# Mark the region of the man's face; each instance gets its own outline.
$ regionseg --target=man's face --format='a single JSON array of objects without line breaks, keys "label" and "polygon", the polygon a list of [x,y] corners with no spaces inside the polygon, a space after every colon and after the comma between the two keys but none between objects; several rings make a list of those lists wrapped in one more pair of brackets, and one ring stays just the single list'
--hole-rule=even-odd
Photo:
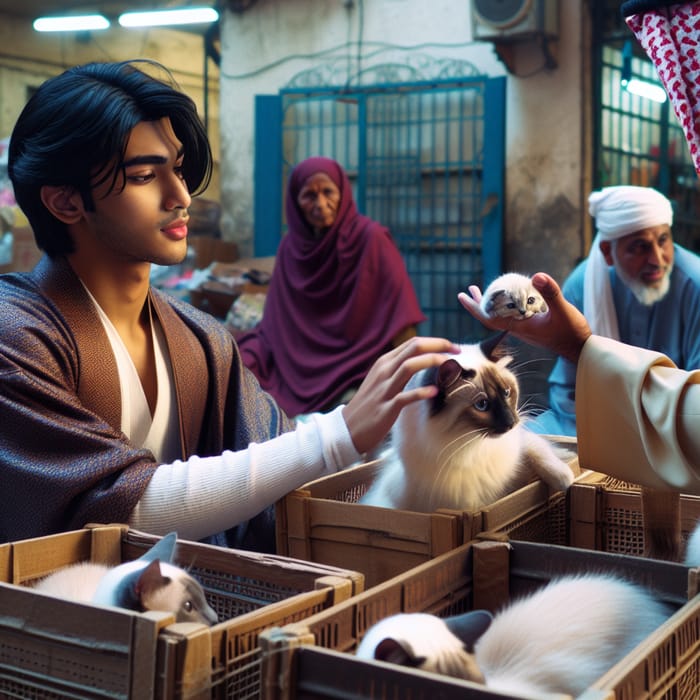
[{"label": "man's face", "polygon": [[297,196],[297,202],[306,220],[315,232],[320,232],[332,226],[336,218],[341,197],[340,190],[326,173],[319,172],[312,175],[305,181]]},{"label": "man's face", "polygon": [[80,251],[80,236],[85,240],[85,247],[92,252],[97,251],[103,261],[150,262],[167,265],[179,262],[184,258],[187,248],[187,208],[192,201],[182,174],[182,145],[173,132],[168,118],[157,121],[148,121],[137,124],[131,132],[122,164],[123,180],[120,175],[113,191],[108,192],[111,182],[93,189],[94,212],[85,212],[85,224],[77,234],[78,253]]},{"label": "man's face", "polygon": [[669,225],[659,225],[632,233],[612,242],[602,241],[600,246],[607,263],[614,266],[618,275],[642,304],[649,305],[659,301],[668,292],[674,257],[674,252],[671,231]]}]

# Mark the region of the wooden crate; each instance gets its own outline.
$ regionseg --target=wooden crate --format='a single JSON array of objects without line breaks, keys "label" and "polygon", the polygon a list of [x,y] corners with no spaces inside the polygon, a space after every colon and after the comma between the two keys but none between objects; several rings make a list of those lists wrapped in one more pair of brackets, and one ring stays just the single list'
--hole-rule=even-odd
[{"label": "wooden crate", "polygon": [[138,613],[115,608],[63,601],[31,590],[28,585],[58,568],[84,560],[116,564],[139,557],[159,539],[121,526],[94,526],[79,531],[11,543],[0,548],[0,697],[45,698],[259,698],[261,655],[257,637],[264,628],[296,621],[345,600],[364,589],[364,578],[357,572],[280,557],[228,549],[179,540],[175,560],[202,583],[209,602],[221,621],[212,627],[191,623],[175,623],[172,613]]},{"label": "wooden crate", "polygon": [[[639,556],[644,555],[644,525],[642,513],[641,491],[639,486],[623,482],[596,472],[589,472],[585,477],[572,486],[569,492],[569,543],[573,546],[595,550]],[[700,520],[700,497],[682,494],[680,498],[681,514],[681,536],[684,543]]]},{"label": "wooden crate", "polygon": [[[429,514],[362,505],[357,502],[370,486],[382,464],[381,459],[367,463],[311,482],[289,494],[278,502],[276,507],[277,551],[283,555],[352,569],[364,573],[366,587],[371,587],[471,540],[482,532],[499,531],[515,539],[561,544],[568,544],[568,522],[565,492],[554,493],[539,479],[488,506],[473,512],[441,509]],[[581,478],[577,462],[575,458],[571,461],[572,470]],[[575,442],[564,438],[562,444],[575,450]]]},{"label": "wooden crate", "polygon": [[266,700],[352,698],[427,698],[492,700],[517,697],[488,690],[483,686],[422,671],[356,659],[353,653],[367,630],[380,619],[401,612],[424,612],[445,616],[473,609],[494,610],[562,574],[595,571],[620,575],[651,588],[658,597],[678,611],[623,660],[610,669],[580,700],[618,700],[675,698],[687,700],[698,697],[700,686],[700,596],[697,596],[700,572],[675,563],[584,550],[570,547],[518,541],[500,542],[494,540],[468,543],[370,589],[326,611],[314,615],[301,622],[264,631],[259,640],[263,649],[263,696]]}]

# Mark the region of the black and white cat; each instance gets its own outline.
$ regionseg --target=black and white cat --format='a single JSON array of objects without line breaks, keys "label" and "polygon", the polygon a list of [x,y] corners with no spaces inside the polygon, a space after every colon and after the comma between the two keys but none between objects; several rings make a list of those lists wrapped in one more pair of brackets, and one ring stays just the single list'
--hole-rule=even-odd
[{"label": "black and white cat", "polygon": [[174,532],[164,537],[139,558],[113,567],[91,562],[83,562],[63,568],[42,579],[34,586],[35,590],[64,599],[120,607],[137,611],[149,610],[175,613],[177,622],[196,622],[212,626],[218,621],[217,615],[207,602],[201,585],[183,569],[170,563],[173,559],[177,538]]},{"label": "black and white cat", "polygon": [[483,312],[490,316],[506,317],[521,320],[529,318],[536,313],[543,313],[548,310],[548,306],[541,294],[533,285],[530,277],[519,273],[512,272],[503,274],[492,281],[484,291],[480,305]]},{"label": "black and white cat", "polygon": [[439,508],[477,510],[538,476],[554,490],[567,490],[574,478],[573,471],[546,439],[526,429],[518,407],[519,387],[517,378],[508,368],[511,357],[496,357],[496,348],[504,333],[480,344],[462,345],[460,354],[447,359],[442,365],[416,373],[407,386],[436,384],[439,391],[434,399],[410,404],[402,410],[391,432],[391,448],[384,454],[384,462],[370,487],[358,502],[365,504],[430,513]]},{"label": "black and white cat", "polygon": [[445,620],[425,613],[393,615],[382,620],[368,630],[358,647],[356,655],[360,658],[393,662],[480,683],[500,692],[523,694],[565,693],[574,696],[580,694],[664,622],[674,611],[642,587],[614,576],[590,574],[557,579],[530,595],[516,601],[495,615],[489,627],[490,613],[479,610]]}]

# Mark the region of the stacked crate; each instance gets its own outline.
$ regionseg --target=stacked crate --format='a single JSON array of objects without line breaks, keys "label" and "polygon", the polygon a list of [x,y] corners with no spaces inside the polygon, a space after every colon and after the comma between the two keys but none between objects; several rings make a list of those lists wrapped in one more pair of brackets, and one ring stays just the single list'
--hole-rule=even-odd
[{"label": "stacked crate", "polygon": [[[553,492],[539,479],[477,511],[462,511],[443,509],[428,513],[383,508],[357,503],[371,484],[382,464],[382,460],[376,460],[309,483],[289,494],[277,504],[277,550],[279,554],[359,571],[365,575],[366,586],[371,587],[470,541],[484,532],[498,531],[512,538],[556,544],[568,544],[567,495],[563,492]],[[581,473],[575,456],[576,442],[569,438],[557,438],[556,445],[572,452],[569,464],[578,479],[585,478],[588,472]]]},{"label": "stacked crate", "polygon": [[374,587],[334,607],[292,625],[270,629],[261,635],[263,658],[263,697],[269,700],[352,698],[362,699],[429,698],[491,700],[529,696],[506,695],[469,682],[383,663],[360,660],[352,655],[367,630],[381,619],[400,612],[426,612],[442,617],[474,609],[495,610],[560,575],[594,571],[618,575],[651,588],[658,598],[678,611],[640,645],[593,684],[580,700],[685,699],[697,698],[700,688],[700,599],[697,595],[700,571],[669,562],[583,550],[576,548],[518,541],[483,541],[464,545]]},{"label": "stacked crate", "polygon": [[365,582],[361,573],[282,557],[225,549],[192,542],[178,541],[175,563],[187,569],[203,585],[207,599],[219,616],[219,623],[211,627],[192,623],[175,623],[172,613],[141,612],[63,601],[31,590],[31,583],[64,566],[87,560],[114,565],[142,556],[159,538],[118,526],[96,526],[73,532],[0,545],[0,697],[43,698],[260,698],[261,658],[258,636],[267,627],[299,621],[363,591]]}]

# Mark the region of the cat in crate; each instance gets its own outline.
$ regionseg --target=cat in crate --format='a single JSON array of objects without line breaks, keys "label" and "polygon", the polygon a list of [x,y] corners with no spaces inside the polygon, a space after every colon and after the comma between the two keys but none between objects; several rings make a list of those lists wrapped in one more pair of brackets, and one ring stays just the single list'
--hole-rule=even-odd
[{"label": "cat in crate", "polygon": [[174,557],[177,538],[176,533],[170,533],[155,544],[139,558],[116,566],[111,566],[90,562],[82,562],[59,569],[36,583],[33,588],[37,591],[68,600],[114,606],[136,611],[152,610],[175,613],[176,622],[196,622],[209,625],[217,623],[217,614],[208,603],[203,590],[198,581],[183,569],[171,563]]},{"label": "cat in crate", "polygon": [[475,611],[443,619],[427,613],[406,613],[394,615],[381,620],[369,629],[359,644],[356,654],[361,659],[372,659],[409,666],[482,684],[493,690],[521,695],[568,694],[577,697],[673,614],[674,610],[643,587],[613,575],[591,573],[554,579],[544,587],[511,603],[493,616],[486,611]]},{"label": "cat in crate", "polygon": [[519,381],[509,368],[512,358],[499,349],[504,332],[481,343],[462,345],[460,354],[448,357],[442,365],[417,372],[406,387],[435,384],[439,391],[433,399],[414,403],[403,408],[392,430],[390,447],[374,480],[359,502],[364,504],[424,512],[445,508],[475,511],[538,476],[555,491],[568,489],[575,475],[565,460],[574,456],[569,450],[556,448],[545,438],[526,429],[523,412],[519,407]]}]

